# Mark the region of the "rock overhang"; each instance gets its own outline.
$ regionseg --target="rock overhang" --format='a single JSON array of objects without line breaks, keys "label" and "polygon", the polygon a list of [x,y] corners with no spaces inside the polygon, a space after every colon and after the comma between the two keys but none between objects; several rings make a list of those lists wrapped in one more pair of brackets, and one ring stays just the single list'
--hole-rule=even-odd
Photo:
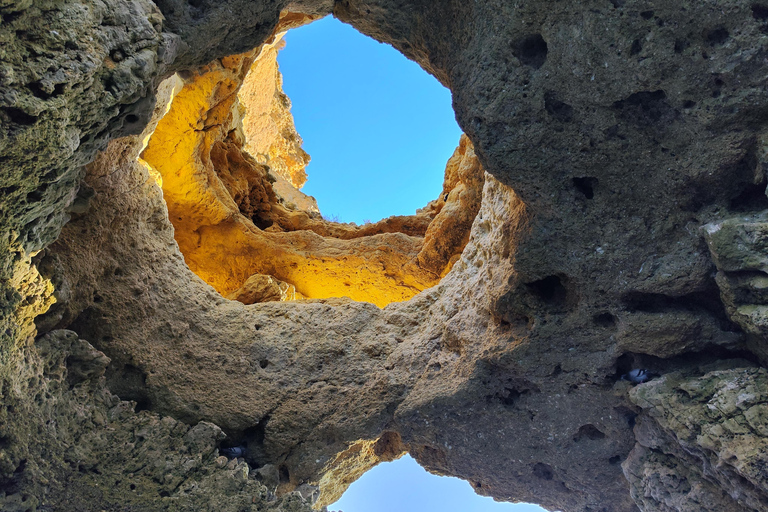
[{"label": "rock overhang", "polygon": [[[486,183],[486,210],[475,224],[475,243],[457,270],[463,275],[452,292],[444,283],[414,302],[379,313],[354,305],[298,305],[310,316],[340,315],[334,332],[344,351],[326,336],[286,330],[278,305],[239,309],[221,302],[198,284],[190,285],[206,299],[184,298],[165,284],[169,275],[192,280],[179,259],[164,252],[174,245],[156,192],[149,191],[150,204],[106,192],[142,186],[142,174],[124,164],[123,183],[103,170],[117,167],[106,159],[91,165],[103,194],[161,233],[159,247],[135,235],[137,227],[114,216],[91,213],[71,222],[68,229],[86,229],[61,256],[88,268],[70,276],[86,316],[80,317],[81,335],[98,345],[110,335],[129,352],[161,339],[163,357],[174,361],[174,348],[201,336],[216,340],[222,323],[269,326],[279,339],[296,338],[288,347],[270,349],[289,365],[327,377],[316,365],[339,359],[369,366],[373,381],[360,385],[345,367],[337,381],[319,377],[293,399],[282,394],[265,433],[265,443],[301,477],[318,470],[289,449],[307,430],[294,421],[340,384],[363,386],[363,398],[386,393],[396,408],[361,426],[342,414],[328,416],[320,428],[340,446],[364,433],[370,439],[393,425],[418,458],[431,468],[473,480],[477,489],[503,499],[523,498],[574,511],[610,504],[616,509],[631,508],[621,470],[612,462],[624,458],[635,440],[627,416],[640,412],[626,399],[626,384],[614,380],[621,355],[639,353],[665,361],[666,369],[692,371],[760,345],[762,338],[744,340],[724,314],[744,304],[725,268],[716,285],[712,278],[714,268],[698,227],[728,217],[747,186],[760,183],[761,154],[753,141],[761,139],[765,95],[759,65],[764,43],[760,5],[735,2],[693,7],[679,3],[651,6],[619,1],[570,6],[531,4],[517,10],[492,4],[412,3],[405,10],[385,2],[338,2],[335,13],[363,31],[395,46],[452,87],[459,122],[473,141],[483,166],[527,203],[525,230],[515,222],[514,202],[501,186]],[[164,41],[184,41],[179,66],[244,48],[239,40],[219,45],[220,35],[196,42],[190,27],[193,20],[203,29],[227,18],[225,9],[242,3],[216,5],[163,2],[158,4],[180,36],[164,35]],[[131,356],[145,374],[156,407],[168,407],[190,420],[202,417],[178,399],[183,387],[159,374],[156,357],[143,350]],[[151,268],[163,268],[158,277],[129,273],[112,283],[114,294],[94,304],[94,276],[105,269]],[[262,407],[225,414],[230,400],[214,399],[221,422],[239,425],[264,417]],[[230,355],[238,346],[255,346],[242,330],[228,335],[227,350],[216,350],[220,365],[240,369],[243,363]],[[193,323],[162,307],[168,300],[188,305],[184,313],[217,310],[216,329],[200,316]],[[488,438],[466,428],[477,417],[483,425],[502,423],[508,427]],[[369,337],[348,326],[373,322],[382,315],[390,317]],[[264,13],[264,27],[277,24],[277,12],[252,3],[247,13]],[[62,219],[53,215],[47,221],[55,231],[27,228],[49,243]],[[123,226],[126,239],[111,239],[97,229],[99,225]],[[148,252],[136,262],[116,254],[133,245]],[[377,409],[373,398],[351,406],[362,417]],[[500,460],[516,460],[514,475],[495,471]],[[354,336],[382,340],[382,331],[390,342],[357,346]],[[719,286],[739,299],[732,305],[719,303]],[[178,361],[178,379],[194,381],[185,361]],[[119,328],[139,320],[148,332],[136,333]],[[64,208],[51,193],[36,201]],[[111,152],[130,151],[131,143],[112,143]],[[255,27],[253,18],[242,15],[236,26]],[[759,195],[747,206],[758,211],[766,207]],[[512,438],[517,458],[503,455]],[[584,477],[584,458],[590,462],[592,482]],[[268,31],[237,32],[240,39]],[[214,368],[204,364],[195,371],[204,375]],[[648,344],[661,333],[670,341]],[[673,448],[649,447],[668,456]],[[101,331],[107,317],[113,334]],[[570,448],[576,459],[562,460]],[[322,451],[320,438],[311,449]],[[384,356],[383,370],[374,359]]]}]

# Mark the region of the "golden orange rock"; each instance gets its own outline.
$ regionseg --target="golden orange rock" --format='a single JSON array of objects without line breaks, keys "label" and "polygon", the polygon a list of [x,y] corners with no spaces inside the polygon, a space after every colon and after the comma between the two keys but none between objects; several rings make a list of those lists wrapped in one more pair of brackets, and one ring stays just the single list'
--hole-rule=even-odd
[{"label": "golden orange rock", "polygon": [[277,52],[284,42],[281,38],[276,44],[263,46],[259,56],[253,63],[239,91],[238,95],[241,103],[247,106],[243,121],[243,129],[246,139],[245,148],[259,163],[268,164],[274,174],[283,178],[298,190],[303,186],[307,178],[305,168],[311,158],[302,148],[302,140],[295,128],[293,117],[290,112],[291,102],[282,89],[282,78],[277,65]]}]

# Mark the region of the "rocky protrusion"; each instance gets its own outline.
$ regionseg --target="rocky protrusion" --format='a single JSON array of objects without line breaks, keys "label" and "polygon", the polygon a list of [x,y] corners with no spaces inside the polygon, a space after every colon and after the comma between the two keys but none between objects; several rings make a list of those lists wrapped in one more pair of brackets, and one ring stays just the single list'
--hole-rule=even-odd
[{"label": "rocky protrusion", "polygon": [[761,368],[737,368],[710,372],[701,377],[686,377],[681,374],[670,374],[633,388],[630,393],[631,400],[643,409],[644,413],[635,429],[638,444],[623,465],[635,501],[647,512],[666,511],[768,511],[768,473],[764,470],[768,463],[768,372]]},{"label": "rocky protrusion", "polygon": [[768,361],[768,347],[763,341],[768,334],[768,212],[731,218],[708,224],[702,228],[714,261],[718,269],[716,280],[729,318],[750,335],[748,342],[753,351],[761,357],[763,361]]},{"label": "rocky protrusion", "polygon": [[242,287],[227,296],[228,299],[235,300],[247,305],[257,303],[278,301],[295,300],[302,297],[298,295],[294,286],[271,276],[256,274],[246,280]]}]

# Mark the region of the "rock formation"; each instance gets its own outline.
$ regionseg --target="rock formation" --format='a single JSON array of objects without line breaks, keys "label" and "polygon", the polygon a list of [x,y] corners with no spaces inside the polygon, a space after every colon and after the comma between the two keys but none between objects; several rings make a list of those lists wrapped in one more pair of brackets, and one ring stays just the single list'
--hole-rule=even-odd
[{"label": "rock formation", "polygon": [[[201,510],[307,510],[327,504],[368,467],[408,452],[429,471],[463,477],[480,493],[501,500],[534,502],[562,511],[768,510],[765,464],[766,319],[765,261],[768,4],[731,0],[703,3],[626,0],[506,3],[367,0],[225,1],[137,0],[0,2],[0,480],[2,510]],[[276,127],[284,142],[249,155],[236,96],[257,56],[270,54],[281,31],[330,13],[379,41],[391,44],[452,90],[457,120],[466,134],[447,170],[443,196],[415,216],[359,227],[330,224],[275,193],[272,183],[291,132]],[[245,304],[223,298],[257,273],[293,285],[307,300]],[[657,377],[636,386],[620,377],[635,368],[646,368]],[[246,447],[239,459],[222,457],[225,447]],[[289,168],[301,153],[293,144],[282,161]],[[262,98],[273,109],[277,88]]]}]

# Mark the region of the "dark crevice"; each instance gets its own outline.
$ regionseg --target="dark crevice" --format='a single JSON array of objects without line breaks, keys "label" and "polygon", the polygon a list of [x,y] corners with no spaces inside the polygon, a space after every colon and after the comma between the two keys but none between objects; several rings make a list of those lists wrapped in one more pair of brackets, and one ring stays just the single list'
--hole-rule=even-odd
[{"label": "dark crevice", "polygon": [[598,183],[598,179],[594,177],[573,177],[572,180],[573,187],[587,199],[594,199],[594,188]]},{"label": "dark crevice", "polygon": [[549,465],[542,463],[536,463],[533,467],[532,474],[538,478],[545,480],[553,480],[554,476],[554,473],[552,469]]},{"label": "dark crevice", "polygon": [[537,69],[541,68],[546,61],[548,51],[548,47],[546,42],[540,34],[533,34],[518,40],[513,49],[513,53],[520,61],[524,65]]},{"label": "dark crevice", "polygon": [[552,275],[542,279],[525,284],[526,287],[539,299],[546,304],[557,307],[565,307],[568,303],[568,292],[562,278],[556,275]]},{"label": "dark crevice", "polygon": [[768,20],[768,5],[758,4],[753,4],[751,7],[752,15],[754,19],[762,21]]},{"label": "dark crevice", "polygon": [[740,330],[728,317],[719,295],[719,289],[713,280],[707,290],[683,295],[677,297],[661,294],[632,291],[622,296],[621,301],[628,312],[660,313],[672,311],[684,311],[696,313],[703,313],[714,318],[718,321],[720,329],[730,332],[736,332]]},{"label": "dark crevice", "polygon": [[586,440],[598,440],[603,439],[607,436],[604,433],[592,424],[588,424],[581,426],[576,434],[573,438],[573,442],[580,442]]},{"label": "dark crevice", "polygon": [[625,120],[642,126],[659,125],[665,125],[670,123],[678,117],[679,112],[670,105],[666,98],[666,93],[662,90],[655,91],[644,91],[635,93],[623,100],[618,101],[613,104],[613,108],[619,110],[621,118]]},{"label": "dark crevice", "polygon": [[1,110],[7,115],[11,122],[16,124],[23,125],[31,125],[37,123],[37,117],[28,114],[22,110],[18,108],[12,107],[5,107]]},{"label": "dark crevice", "polygon": [[597,314],[593,316],[593,321],[597,326],[605,328],[610,328],[616,325],[616,317],[609,312],[602,312],[604,313]]},{"label": "dark crevice", "polygon": [[266,436],[266,429],[271,417],[268,413],[255,425],[246,429],[241,433],[228,433],[228,437],[232,443],[247,445],[248,449],[245,455],[246,460],[251,466],[258,467],[262,465],[267,458],[264,448],[264,444]]},{"label": "dark crevice", "polygon": [[708,32],[706,38],[711,46],[718,46],[723,44],[727,41],[730,36],[729,32],[723,27],[719,27]]},{"label": "dark crevice", "polygon": [[569,105],[559,100],[553,92],[549,91],[544,93],[544,99],[545,111],[557,121],[565,123],[570,123],[573,119],[573,108]]}]

